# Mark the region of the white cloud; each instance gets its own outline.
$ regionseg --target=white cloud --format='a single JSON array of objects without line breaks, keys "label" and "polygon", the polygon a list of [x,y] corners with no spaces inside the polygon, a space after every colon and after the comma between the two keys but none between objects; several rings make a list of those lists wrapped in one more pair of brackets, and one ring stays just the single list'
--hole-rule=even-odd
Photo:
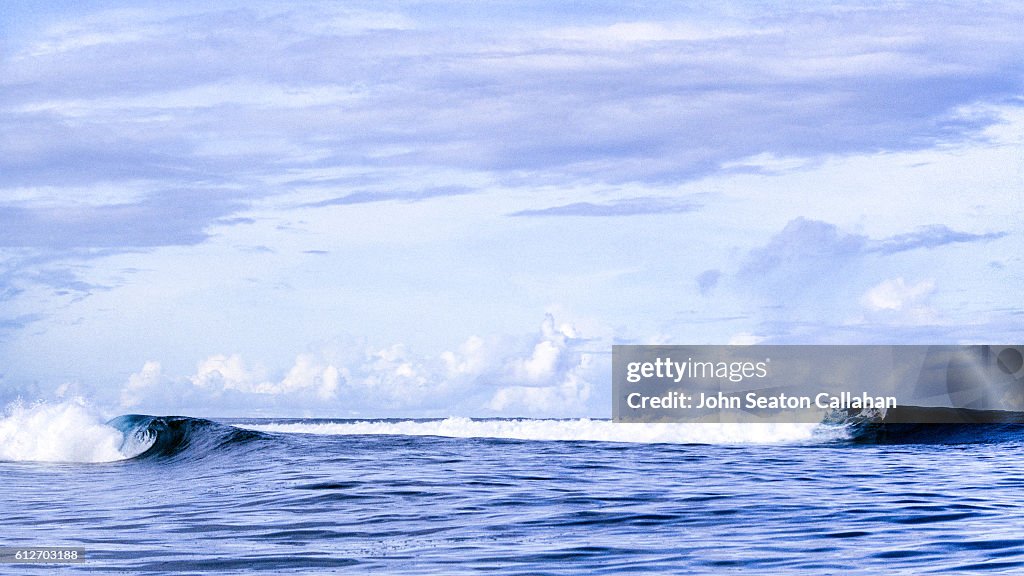
[{"label": "white cloud", "polygon": [[363,377],[355,383],[370,403],[386,408],[405,407],[419,405],[437,393],[444,382],[433,379],[431,372],[422,359],[412,357],[403,344],[396,344],[370,354],[366,361],[360,368]]},{"label": "white cloud", "polygon": [[530,357],[516,361],[514,366],[516,376],[530,382],[536,382],[545,380],[555,372],[563,347],[557,343],[549,340],[543,340],[535,345]]},{"label": "white cloud", "polygon": [[735,169],[758,170],[770,173],[780,173],[795,170],[806,167],[811,161],[805,158],[795,157],[781,157],[769,152],[762,153],[743,158],[722,163],[721,168],[728,170]]},{"label": "white cloud", "polygon": [[202,409],[221,414],[240,408],[273,410],[283,413],[294,412],[294,408],[314,406],[327,414],[452,414],[478,415],[496,412],[512,415],[524,413],[562,416],[593,413],[588,409],[593,389],[595,361],[591,354],[580,349],[586,341],[571,323],[559,323],[548,313],[535,334],[519,338],[507,336],[470,336],[457,348],[434,356],[414,354],[404,343],[352,352],[357,343],[348,342],[341,352],[300,353],[290,368],[279,378],[268,377],[264,368],[247,363],[240,354],[214,354],[199,362],[191,377],[166,376],[159,362],[149,360],[120,390],[120,406],[173,409]]},{"label": "white cloud", "polygon": [[220,354],[209,357],[198,364],[196,374],[189,379],[197,387],[210,390],[238,390],[246,392],[252,392],[259,388],[258,377],[247,369],[241,357],[236,354],[229,356]]},{"label": "white cloud", "polygon": [[578,359],[570,368],[558,375],[558,379],[543,386],[529,386],[519,385],[505,386],[496,391],[487,404],[488,408],[497,412],[515,414],[523,411],[535,415],[572,415],[585,413],[588,407],[587,402],[591,396],[592,390],[591,376],[589,372],[593,365],[592,355],[580,354]]},{"label": "white cloud", "polygon": [[862,304],[870,310],[877,311],[899,311],[921,306],[923,301],[935,290],[935,284],[933,280],[927,279],[915,284],[907,284],[903,277],[885,280],[867,291],[861,299]]},{"label": "white cloud", "polygon": [[510,363],[513,377],[517,380],[524,380],[530,383],[546,382],[559,371],[560,363],[571,339],[575,338],[576,334],[575,330],[570,324],[563,324],[556,327],[553,316],[548,314],[541,326],[541,339],[534,344],[531,355],[525,358],[516,358]]},{"label": "white cloud", "polygon": [[335,398],[341,380],[341,372],[334,365],[319,363],[314,356],[307,354],[299,355],[284,378],[276,382],[264,378],[262,369],[249,370],[240,355],[235,354],[230,356],[222,355],[211,356],[199,363],[196,374],[189,378],[193,386],[214,394],[230,391],[271,396],[300,394],[312,391],[318,398],[326,399]]},{"label": "white cloud", "polygon": [[154,361],[147,361],[143,366],[140,372],[132,374],[127,382],[121,391],[120,398],[120,403],[122,407],[128,408],[140,405],[145,399],[148,393],[152,391],[161,381],[162,377],[162,372],[161,363]]},{"label": "white cloud", "polygon": [[280,383],[277,389],[282,393],[289,393],[306,390],[314,389],[318,398],[325,399],[335,398],[340,382],[341,376],[339,370],[332,365],[321,365],[311,354],[304,354],[297,357],[295,364],[284,379]]},{"label": "white cloud", "polygon": [[764,340],[764,337],[748,332],[741,332],[731,336],[728,342],[728,345],[754,345]]},{"label": "white cloud", "polygon": [[940,315],[930,302],[937,288],[933,279],[925,279],[915,283],[909,283],[901,277],[885,280],[867,290],[860,299],[860,303],[864,310],[863,315],[853,321],[853,325],[864,322],[897,326],[915,326],[934,325],[940,321]]},{"label": "white cloud", "polygon": [[594,364],[592,355],[578,349],[583,340],[574,326],[568,323],[556,324],[553,315],[547,314],[540,328],[540,332],[528,356],[511,358],[507,361],[508,377],[485,405],[492,411],[510,414],[526,411],[531,414],[558,415],[583,413],[592,392],[592,369]]},{"label": "white cloud", "polygon": [[606,26],[563,27],[547,31],[544,36],[564,42],[568,41],[574,45],[594,48],[619,50],[635,44],[656,43],[705,41],[748,36],[769,34],[771,31],[763,29],[715,26],[709,23],[698,24],[690,22],[662,22],[637,21],[618,23]]},{"label": "white cloud", "polygon": [[474,335],[468,339],[455,351],[446,351],[441,354],[441,358],[451,376],[467,375],[472,376],[479,375],[489,367],[490,359],[486,341],[482,338]]}]

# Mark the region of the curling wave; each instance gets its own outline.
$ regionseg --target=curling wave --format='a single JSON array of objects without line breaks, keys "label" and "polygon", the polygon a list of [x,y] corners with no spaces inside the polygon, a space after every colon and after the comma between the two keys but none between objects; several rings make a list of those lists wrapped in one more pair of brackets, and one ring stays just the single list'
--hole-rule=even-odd
[{"label": "curling wave", "polygon": [[176,416],[123,415],[106,422],[85,400],[78,398],[57,403],[40,402],[27,405],[19,401],[8,404],[0,421],[0,461],[25,462],[103,463],[132,459],[170,458],[185,454],[195,457],[214,452],[228,445],[243,443],[262,436],[260,432],[240,429],[204,419]]},{"label": "curling wave", "polygon": [[[77,462],[109,462],[132,459],[143,460],[193,459],[244,447],[260,450],[259,440],[269,440],[273,434],[345,436],[372,436],[376,435],[506,439],[530,441],[585,441],[625,443],[843,445],[860,444],[950,444],[1024,442],[1024,413],[902,407],[883,413],[846,412],[832,415],[820,424],[743,423],[657,424],[616,423],[600,419],[539,420],[535,419],[474,419],[462,417],[424,420],[239,420],[230,425],[205,419],[177,416],[121,415],[105,423],[84,401],[78,399],[55,404],[10,404],[0,420],[0,461]],[[919,423],[945,419],[949,423]]]},{"label": "curling wave", "polygon": [[1024,442],[1024,412],[978,410],[955,408],[904,406],[882,412],[871,413],[852,410],[830,416],[825,425],[832,425],[845,429],[850,443],[857,444],[964,444]]},{"label": "curling wave", "polygon": [[123,436],[120,451],[133,458],[140,459],[171,458],[186,454],[191,458],[211,453],[228,446],[241,444],[264,437],[260,432],[242,429],[205,419],[177,416],[160,417],[144,415],[130,414],[114,418],[108,424],[121,432]]}]

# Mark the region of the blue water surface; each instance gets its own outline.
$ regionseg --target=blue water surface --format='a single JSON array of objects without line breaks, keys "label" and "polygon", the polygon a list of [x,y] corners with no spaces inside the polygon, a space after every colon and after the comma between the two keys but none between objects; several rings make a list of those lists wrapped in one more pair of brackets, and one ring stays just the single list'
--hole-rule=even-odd
[{"label": "blue water surface", "polygon": [[[139,457],[111,463],[75,464],[0,462],[2,546],[81,546],[87,550],[82,564],[0,564],[2,574],[460,574],[483,573],[506,574],[841,574],[1024,573],[1024,443],[1012,436],[951,442],[877,444],[838,440],[759,445],[653,444],[386,435],[324,435],[244,431],[222,424],[190,420],[157,430],[164,440]],[[147,423],[119,422],[123,428]]]}]

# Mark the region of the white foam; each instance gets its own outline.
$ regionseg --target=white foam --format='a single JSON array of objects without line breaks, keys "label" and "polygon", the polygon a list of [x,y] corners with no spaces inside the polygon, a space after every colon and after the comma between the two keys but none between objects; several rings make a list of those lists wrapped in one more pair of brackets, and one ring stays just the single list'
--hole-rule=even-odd
[{"label": "white foam", "polygon": [[462,438],[499,438],[524,440],[600,441],[636,443],[763,444],[829,440],[843,436],[841,430],[823,431],[818,424],[751,423],[617,423],[606,420],[577,419],[569,420],[546,420],[524,419],[498,420],[474,420],[462,417],[451,417],[443,420],[427,421],[368,421],[309,423],[255,423],[236,426],[267,432],[331,435],[385,435],[436,436]]},{"label": "white foam", "polygon": [[25,406],[21,401],[8,404],[0,421],[0,461],[79,462],[107,462],[121,460],[126,457],[119,449],[123,439],[122,433],[117,429],[107,425],[88,406],[81,398],[55,403],[37,403]]}]

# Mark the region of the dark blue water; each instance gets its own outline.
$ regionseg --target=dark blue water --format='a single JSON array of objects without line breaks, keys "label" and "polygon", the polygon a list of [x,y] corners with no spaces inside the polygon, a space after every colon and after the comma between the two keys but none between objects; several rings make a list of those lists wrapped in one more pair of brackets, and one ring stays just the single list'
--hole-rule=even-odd
[{"label": "dark blue water", "polygon": [[389,433],[431,434],[451,430],[519,436],[568,435],[567,429],[617,430],[612,422],[466,421],[383,423],[233,422],[259,431],[201,420],[128,418],[112,422],[150,447],[134,458],[106,463],[0,462],[2,546],[82,546],[88,559],[83,564],[0,565],[1,574],[93,573],[98,574],[460,574],[779,573],[824,574],[1023,573],[1024,561],[1024,435],[1019,428],[974,426],[970,432],[935,426],[902,442],[894,430],[883,445],[859,432],[805,433],[803,438],[751,443],[703,444],[439,437]]}]

